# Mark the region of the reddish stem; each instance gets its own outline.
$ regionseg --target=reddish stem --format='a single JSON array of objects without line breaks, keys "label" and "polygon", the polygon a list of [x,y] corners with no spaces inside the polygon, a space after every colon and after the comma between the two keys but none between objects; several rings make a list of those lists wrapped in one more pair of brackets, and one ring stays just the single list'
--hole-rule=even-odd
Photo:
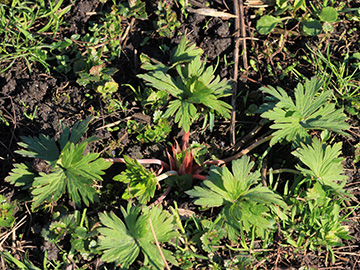
[{"label": "reddish stem", "polygon": [[187,132],[184,131],[184,133],[182,139],[182,150],[184,150],[188,148],[189,146],[189,133],[190,133],[189,131]]},{"label": "reddish stem", "polygon": [[207,179],[207,176],[202,175],[198,174],[194,174],[191,176],[195,179],[198,179],[203,181]]},{"label": "reddish stem", "polygon": [[[137,159],[137,161],[141,164],[154,164],[163,166],[166,170],[168,170],[170,169],[169,165],[165,162],[161,160],[157,159]],[[125,163],[124,159],[122,158],[106,158],[108,159],[104,159],[113,163]]]},{"label": "reddish stem", "polygon": [[153,204],[155,206],[159,204],[164,200],[171,190],[172,188],[170,185],[166,190]]}]

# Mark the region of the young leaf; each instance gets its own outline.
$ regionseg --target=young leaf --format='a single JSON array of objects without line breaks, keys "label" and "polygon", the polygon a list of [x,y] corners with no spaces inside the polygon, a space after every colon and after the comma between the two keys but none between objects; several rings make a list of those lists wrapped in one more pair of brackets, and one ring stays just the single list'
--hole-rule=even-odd
[{"label": "young leaf", "polygon": [[200,48],[196,48],[196,44],[190,44],[189,40],[188,42],[186,38],[187,37],[183,37],[179,45],[171,50],[170,59],[171,67],[181,64],[185,62],[189,62],[195,58],[195,57],[200,56],[203,54],[203,50]]},{"label": "young leaf", "polygon": [[[114,262],[119,265],[124,269],[128,269],[142,251],[144,258],[144,264],[149,265],[157,269],[163,269],[164,263],[155,244],[155,240],[149,224],[149,219],[151,219],[157,240],[161,243],[169,241],[177,235],[177,231],[172,223],[173,218],[168,212],[164,211],[159,207],[155,207],[150,210],[147,207],[143,209],[142,214],[139,216],[141,209],[139,206],[133,206],[129,203],[126,210],[121,208],[124,218],[125,223],[113,213],[103,213],[99,215],[100,220],[103,226],[97,230],[100,234],[98,243],[99,250],[103,251],[102,260],[106,262]],[[162,249],[165,258],[172,263],[177,264],[170,251]]]},{"label": "young leaf", "polygon": [[[63,130],[60,135],[60,140],[59,138],[58,142],[60,146],[60,150],[64,149],[67,143],[69,142],[75,144],[77,144],[83,135],[84,135],[88,128],[89,122],[93,119],[90,117],[85,120],[75,123],[70,132],[70,126],[63,127],[62,125]],[[93,137],[92,136],[91,140],[86,140],[89,142],[93,140],[97,140]]]},{"label": "young leaf", "polygon": [[158,70],[144,74],[138,75],[138,77],[144,79],[148,85],[161,91],[165,90],[176,99],[171,101],[164,115],[165,118],[175,115],[175,122],[187,132],[189,131],[191,123],[198,118],[200,114],[206,115],[215,112],[226,118],[230,118],[230,113],[231,106],[225,102],[218,100],[222,97],[229,96],[232,90],[231,82],[226,80],[220,81],[219,77],[214,75],[214,70],[211,66],[206,69],[199,56],[183,67],[178,65],[176,69],[179,75],[178,77],[174,78],[171,77],[163,71]]},{"label": "young leaf", "polygon": [[154,195],[158,181],[154,173],[145,169],[136,159],[132,160],[132,159],[124,155],[124,159],[127,166],[127,169],[120,174],[114,177],[114,180],[129,184],[127,189],[123,192],[122,198],[126,200],[130,199],[129,194],[130,192],[131,197],[138,197],[140,203],[144,204],[150,200]]},{"label": "young leaf", "polygon": [[281,19],[273,17],[274,16],[268,15],[263,15],[258,21],[256,27],[257,30],[260,34],[265,35],[269,34],[277,25],[280,21],[281,23]]},{"label": "young leaf", "polygon": [[302,24],[303,28],[302,29],[306,35],[313,36],[318,36],[322,31],[322,26],[321,22],[315,19],[311,19],[303,21],[302,20]]},{"label": "young leaf", "polygon": [[24,156],[36,158],[43,159],[49,163],[53,167],[54,167],[59,157],[60,153],[55,141],[52,137],[51,140],[49,137],[42,134],[38,137],[20,137],[24,142],[17,143],[25,149],[15,151],[15,152]]},{"label": "young leaf", "polygon": [[25,163],[20,163],[22,164],[15,164],[14,167],[10,173],[5,179],[5,181],[9,182],[14,185],[17,186],[24,186],[23,189],[26,189],[30,188],[33,182],[35,175],[35,174],[33,170],[29,164]]},{"label": "young leaf", "polygon": [[327,145],[316,138],[314,138],[311,144],[307,145],[302,144],[297,150],[293,152],[293,155],[299,158],[300,160],[307,168],[297,165],[296,168],[307,177],[314,179],[318,181],[323,185],[332,187],[336,190],[341,190],[345,183],[346,176],[344,175],[342,163],[344,159],[339,157],[341,151],[342,143],[335,143],[333,146]]},{"label": "young leaf", "polygon": [[334,104],[329,104],[328,101],[330,95],[330,91],[326,91],[318,95],[318,93],[322,85],[315,77],[310,80],[307,80],[303,86],[300,82],[295,89],[295,103],[281,87],[274,88],[270,86],[261,88],[263,92],[271,95],[278,101],[272,107],[267,104],[267,110],[261,116],[269,119],[275,122],[270,128],[278,130],[273,133],[274,136],[269,144],[272,145],[284,139],[288,141],[293,142],[295,146],[302,142],[310,142],[309,130],[328,130],[345,135],[347,134],[343,131],[349,128],[349,124],[345,123],[346,117],[342,111],[335,108]]},{"label": "young leaf", "polygon": [[254,186],[260,180],[260,173],[257,171],[253,173],[251,172],[254,162],[249,162],[250,158],[244,155],[241,159],[233,161],[233,174],[225,167],[212,167],[209,173],[208,179],[203,182],[201,186],[186,192],[190,196],[195,197],[195,204],[211,207],[223,207],[221,214],[223,216],[228,235],[231,240],[236,241],[240,230],[245,229],[248,233],[251,228],[255,227],[257,234],[263,236],[267,229],[272,227],[272,223],[270,213],[269,204],[275,204],[283,208],[287,205],[282,201],[281,197],[266,187],[260,185]]},{"label": "young leaf", "polygon": [[332,7],[324,7],[321,11],[319,15],[319,18],[323,21],[330,23],[334,23],[337,20],[338,16],[338,12]]},{"label": "young leaf", "polygon": [[103,170],[105,170],[112,164],[102,159],[98,159],[99,154],[95,153],[83,155],[87,142],[84,142],[78,145],[70,144],[70,147],[62,152],[58,165],[53,171],[48,174],[40,173],[41,176],[34,178],[32,194],[34,196],[33,207],[34,209],[46,202],[52,202],[58,200],[65,192],[67,190],[69,196],[79,208],[81,204],[81,199],[87,206],[91,202],[97,201],[96,191],[92,186],[94,180],[102,181],[101,175],[104,174]]}]

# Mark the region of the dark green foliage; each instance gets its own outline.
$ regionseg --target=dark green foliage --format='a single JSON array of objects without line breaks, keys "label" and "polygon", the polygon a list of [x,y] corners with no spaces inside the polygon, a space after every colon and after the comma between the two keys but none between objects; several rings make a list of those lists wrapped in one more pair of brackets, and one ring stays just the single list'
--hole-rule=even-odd
[{"label": "dark green foliage", "polygon": [[38,137],[23,137],[24,142],[18,144],[26,149],[16,151],[24,156],[42,159],[46,161],[51,167],[48,174],[41,172],[38,175],[32,172],[31,168],[25,164],[16,164],[12,172],[5,180],[15,185],[31,187],[33,198],[32,208],[36,208],[45,203],[51,203],[56,201],[66,192],[72,201],[80,208],[81,200],[87,205],[98,200],[95,189],[92,186],[95,181],[102,181],[101,176],[111,163],[99,158],[99,154],[93,153],[83,154],[88,143],[98,139],[93,137],[87,139],[80,143],[77,143],[85,133],[87,129],[90,117],[86,121],[76,123],[71,131],[69,127],[65,127],[58,140],[42,135]]},{"label": "dark green foliage", "polygon": [[[147,63],[142,67],[150,71],[146,74],[137,75],[146,81],[148,85],[160,91],[165,90],[175,99],[171,100],[163,117],[174,117],[176,123],[187,132],[190,130],[190,126],[200,115],[204,115],[213,120],[214,114],[217,113],[226,118],[230,118],[230,113],[231,106],[227,103],[219,99],[231,95],[232,87],[231,81],[223,80],[221,82],[219,76],[214,75],[215,69],[211,66],[206,68],[204,63],[201,61],[200,56],[195,54],[200,52],[192,51],[192,57],[185,51],[181,52],[176,49],[173,55],[176,65],[177,77],[172,77],[166,73],[169,69],[165,66],[160,64],[154,65]],[[187,50],[190,45],[186,45],[186,40],[178,46],[183,50]],[[178,64],[191,58],[191,61],[182,66]],[[213,123],[211,120],[210,127],[212,129]]]}]

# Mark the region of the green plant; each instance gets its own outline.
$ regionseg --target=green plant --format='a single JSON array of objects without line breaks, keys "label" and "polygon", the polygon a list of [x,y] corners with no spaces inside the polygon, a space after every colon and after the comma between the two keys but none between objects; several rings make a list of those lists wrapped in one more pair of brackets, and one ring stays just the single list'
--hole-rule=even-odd
[{"label": "green plant", "polygon": [[[280,0],[282,1],[276,1],[275,12],[271,15],[263,15],[257,22],[256,28],[259,33],[263,35],[267,35],[275,29],[280,22],[285,21],[298,21],[301,25],[302,32],[306,35],[317,36],[323,32],[329,33],[334,31],[333,25],[338,19],[338,11],[333,7],[327,6],[327,3],[322,3],[318,2],[314,4],[310,2],[310,7],[307,6],[307,2],[303,0],[296,0],[293,2]],[[304,16],[299,15],[310,10],[312,11],[303,15]]]},{"label": "green plant", "polygon": [[350,115],[358,116],[360,112],[359,107],[360,101],[359,92],[360,88],[359,84],[360,76],[360,67],[358,63],[360,58],[356,53],[350,54],[349,49],[338,59],[336,59],[331,51],[329,46],[326,47],[326,51],[324,53],[319,50],[321,49],[312,49],[307,46],[307,48],[310,52],[310,59],[304,58],[314,67],[314,71],[317,77],[324,81],[325,88],[332,90],[332,96],[337,104],[344,107],[346,112],[352,114]]},{"label": "green plant", "polygon": [[169,250],[164,249],[159,246],[159,243],[164,243],[169,241],[178,235],[174,225],[172,224],[173,218],[168,212],[163,211],[161,207],[154,207],[150,210],[148,207],[132,206],[128,202],[127,209],[121,208],[122,213],[124,218],[124,222],[113,213],[103,213],[99,215],[102,226],[98,230],[100,233],[98,244],[99,248],[103,253],[101,260],[108,262],[113,262],[125,269],[129,268],[134,262],[141,252],[144,258],[144,265],[152,267],[156,269],[161,269],[167,264],[166,261],[170,261],[173,265],[177,265],[176,261]]},{"label": "green plant", "polygon": [[154,20],[154,25],[156,29],[160,36],[164,37],[171,38],[173,37],[173,33],[177,27],[181,25],[180,21],[178,21],[177,17],[176,12],[173,11],[171,6],[169,2],[163,0],[159,0],[157,3],[157,9],[155,12],[156,16],[157,14],[157,18],[156,23]]},{"label": "green plant", "polygon": [[15,221],[14,212],[16,207],[14,203],[12,202],[7,202],[7,199],[2,195],[0,195],[0,227],[7,228],[5,227],[12,228],[13,226]]},{"label": "green plant", "polygon": [[349,239],[349,232],[347,226],[341,225],[346,219],[346,216],[340,214],[342,200],[338,200],[334,199],[331,191],[327,190],[317,181],[312,188],[308,189],[305,196],[301,195],[302,200],[292,199],[291,211],[292,215],[288,225],[283,231],[288,243],[299,249],[304,249],[309,248],[313,250],[320,249],[324,247],[330,254],[333,263],[335,260],[333,249],[334,246],[344,246],[341,242],[342,239]]},{"label": "green plant", "polygon": [[346,118],[345,114],[340,110],[335,108],[335,105],[328,102],[331,94],[329,90],[319,93],[323,83],[314,77],[310,80],[307,79],[304,84],[299,83],[295,89],[294,95],[295,101],[280,87],[274,88],[270,86],[260,88],[263,92],[271,95],[272,97],[268,103],[260,107],[261,116],[275,122],[270,128],[277,130],[273,133],[270,146],[285,139],[297,146],[302,142],[308,143],[311,138],[307,131],[312,130],[329,130],[343,135],[347,135],[343,130],[349,129],[349,125],[345,122]]},{"label": "green plant", "polygon": [[342,145],[341,143],[337,143],[332,146],[326,144],[315,138],[313,138],[311,144],[307,145],[303,144],[293,152],[293,155],[300,159],[301,161],[307,168],[297,165],[296,168],[310,181],[314,181],[318,182],[326,189],[330,189],[341,194],[345,191],[343,189],[346,182],[346,177],[343,173],[343,168],[342,163],[345,159],[339,157]]},{"label": "green plant", "polygon": [[80,138],[84,135],[86,131],[91,118],[80,122],[76,123],[71,131],[69,127],[64,128],[58,140],[42,135],[38,137],[22,137],[24,142],[18,144],[24,148],[16,152],[26,157],[42,159],[48,163],[50,172],[48,174],[41,172],[34,174],[28,164],[17,164],[11,173],[5,180],[18,186],[31,186],[31,192],[33,196],[33,201],[32,206],[34,209],[43,204],[51,204],[59,199],[66,191],[71,200],[80,208],[81,200],[88,206],[90,202],[99,201],[93,186],[93,180],[102,181],[101,175],[112,164],[100,158],[98,153],[90,153],[83,155],[87,144],[98,139],[95,137],[88,138],[79,143]]},{"label": "green plant", "polygon": [[36,117],[36,112],[38,107],[36,105],[34,109],[34,110],[31,114],[27,114],[27,112],[26,111],[29,106],[27,106],[22,100],[21,103],[23,106],[23,113],[26,118],[32,121],[34,121],[34,120]]},{"label": "green plant", "polygon": [[214,115],[217,113],[226,118],[230,117],[229,113],[231,106],[227,103],[218,99],[231,95],[231,82],[226,80],[220,81],[220,77],[214,75],[215,69],[211,66],[205,69],[205,64],[200,60],[200,56],[193,52],[194,58],[190,58],[191,60],[183,66],[178,64],[188,61],[190,55],[186,55],[186,52],[190,46],[184,38],[178,48],[173,55],[173,66],[175,66],[178,76],[175,78],[166,73],[169,68],[159,64],[155,66],[146,64],[142,67],[150,72],[137,76],[146,81],[148,85],[159,90],[165,90],[175,99],[171,100],[163,117],[169,117],[174,115],[174,120],[185,132],[189,132],[191,124],[201,115],[208,116],[210,120],[210,129],[212,129],[214,122]]},{"label": "green plant", "polygon": [[78,74],[80,78],[76,81],[79,85],[86,86],[94,89],[101,94],[102,98],[106,99],[110,98],[112,93],[117,91],[117,84],[113,81],[112,76],[117,72],[117,68],[105,68],[105,63],[101,63],[98,65],[92,65],[90,69],[79,72]]},{"label": "green plant", "polygon": [[9,126],[10,124],[7,120],[5,116],[4,117],[4,112],[0,110],[0,123],[5,124],[3,125]]},{"label": "green plant", "polygon": [[349,192],[344,189],[346,183],[342,163],[344,159],[339,157],[341,147],[341,143],[337,143],[331,146],[315,138],[307,145],[303,144],[293,152],[293,155],[299,159],[301,164],[296,165],[296,169],[301,173],[292,184],[290,188],[285,194],[286,199],[291,209],[291,213],[282,231],[286,238],[288,243],[299,249],[304,249],[309,248],[313,250],[320,249],[324,246],[331,255],[332,261],[335,259],[332,246],[341,246],[341,239],[349,239],[349,233],[346,226],[342,225],[348,215],[342,216],[339,211],[343,208],[343,201],[352,196]]},{"label": "green plant", "polygon": [[145,169],[136,159],[132,160],[132,159],[124,155],[124,161],[127,165],[127,169],[120,174],[114,177],[114,180],[122,182],[128,184],[128,188],[123,192],[122,198],[128,200],[134,197],[138,197],[140,203],[145,203],[151,199],[154,195],[156,188],[157,183],[158,185],[158,180],[154,173],[150,171]]},{"label": "green plant", "polygon": [[280,196],[276,194],[268,188],[260,184],[256,185],[260,178],[260,171],[251,172],[254,163],[250,161],[249,157],[245,156],[240,159],[232,162],[232,173],[225,167],[212,167],[206,180],[202,182],[201,187],[197,186],[185,193],[195,198],[194,204],[209,207],[222,207],[220,214],[227,232],[230,240],[237,241],[239,234],[243,244],[245,240],[244,232],[255,234],[264,239],[268,229],[274,228],[274,219],[270,211],[271,207],[279,207],[278,212],[282,208],[286,207]]},{"label": "green plant", "polygon": [[134,92],[135,96],[135,100],[141,103],[141,105],[145,108],[145,112],[149,112],[147,111],[154,112],[155,110],[154,117],[157,110],[168,103],[169,94],[166,90],[156,91],[151,88],[147,87],[142,91],[141,90],[139,86],[137,90],[132,86],[130,85],[125,85],[127,86]]},{"label": "green plant", "polygon": [[94,255],[98,253],[96,246],[95,236],[98,234],[96,229],[98,226],[98,222],[94,220],[89,219],[86,215],[87,209],[85,208],[82,214],[78,211],[73,212],[75,213],[65,215],[58,212],[53,214],[54,218],[49,227],[42,230],[42,234],[45,239],[53,243],[58,244],[66,235],[70,236],[71,250],[67,253],[67,257],[73,257],[77,253],[81,253],[82,258],[87,260],[91,259]]},{"label": "green plant", "polygon": [[17,61],[24,60],[31,73],[31,62],[39,62],[50,72],[48,61],[48,52],[54,47],[48,41],[47,36],[43,33],[50,32],[50,35],[55,36],[63,24],[62,17],[71,9],[71,5],[61,8],[63,4],[64,0],[56,1],[36,1],[29,0],[25,1],[12,1],[10,5],[0,4],[0,61],[3,63],[8,63],[0,72],[6,71]]},{"label": "green plant", "polygon": [[164,141],[167,137],[171,131],[171,127],[168,120],[163,118],[163,114],[160,110],[154,112],[153,120],[153,124],[141,124],[134,120],[128,120],[127,125],[129,135],[130,134],[137,134],[136,139],[143,143],[158,143]]},{"label": "green plant", "polygon": [[[133,18],[145,20],[149,17],[148,16],[146,12],[146,3],[141,1],[142,0],[133,0],[135,1],[130,1],[126,3],[119,3],[118,7],[116,8],[118,9],[117,13],[123,17],[128,18],[135,17]],[[112,2],[115,4],[116,0]],[[115,9],[114,7],[113,5],[113,9]]]},{"label": "green plant", "polygon": [[11,268],[11,269],[24,270],[39,270],[41,269],[33,265],[26,255],[25,254],[24,261],[25,262],[22,262],[17,259],[8,252],[0,251],[1,256],[4,257],[5,261],[8,263]]},{"label": "green plant", "polygon": [[105,68],[105,63],[101,63],[101,64],[93,66],[89,69],[86,68],[82,71],[77,74],[81,77],[77,79],[77,83],[90,89],[94,89],[98,93],[105,104],[105,108],[107,108],[108,113],[112,113],[114,111],[119,109],[124,110],[124,106],[123,106],[122,102],[117,99],[112,98],[114,94],[118,91],[119,85],[115,82],[113,78],[114,74],[118,71],[116,68]]}]

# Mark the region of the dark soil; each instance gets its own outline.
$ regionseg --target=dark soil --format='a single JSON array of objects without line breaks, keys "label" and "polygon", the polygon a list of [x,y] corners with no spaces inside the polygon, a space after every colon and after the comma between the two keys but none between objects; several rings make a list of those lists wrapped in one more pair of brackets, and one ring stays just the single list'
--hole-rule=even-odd
[{"label": "dark soil", "polygon": [[[45,135],[56,136],[60,128],[60,123],[71,126],[78,121],[99,112],[85,136],[99,136],[103,140],[91,144],[89,151],[102,153],[103,157],[128,155],[134,158],[156,158],[165,159],[165,151],[169,145],[165,142],[155,145],[139,143],[134,136],[128,134],[122,129],[110,132],[103,126],[142,113],[142,106],[135,101],[134,94],[123,84],[130,84],[137,88],[140,83],[136,76],[141,71],[139,65],[139,55],[143,53],[162,61],[167,61],[158,46],[164,44],[171,48],[181,41],[181,33],[204,50],[208,63],[214,65],[219,61],[217,72],[221,77],[231,79],[233,75],[233,65],[227,66],[224,59],[230,64],[233,60],[234,42],[233,35],[235,31],[233,23],[221,18],[210,17],[189,13],[187,20],[178,9],[181,26],[176,30],[173,38],[164,38],[157,35],[150,21],[135,21],[123,46],[121,58],[108,63],[119,70],[114,78],[119,85],[118,98],[129,104],[128,111],[109,114],[105,112],[102,102],[95,92],[77,84],[76,75],[72,73],[65,75],[53,71],[49,75],[44,67],[33,62],[31,74],[25,62],[18,61],[7,71],[0,74],[0,112],[9,125],[0,122],[0,180],[8,175],[14,164],[24,162],[24,158],[14,152],[19,149],[17,143],[22,141],[20,136],[37,136],[41,133]],[[344,38],[339,40],[340,35],[353,27],[351,22],[346,22],[336,27],[336,32],[330,40],[325,37],[304,37],[300,35],[288,36],[284,46],[292,53],[277,52],[275,44],[277,35],[259,36],[255,29],[254,10],[245,8],[245,17],[248,35],[260,39],[248,42],[248,58],[255,60],[258,71],[244,72],[245,77],[239,84],[240,97],[247,96],[247,103],[243,102],[241,97],[237,101],[237,126],[240,130],[239,135],[246,135],[259,121],[258,117],[246,116],[245,112],[250,103],[261,104],[263,96],[256,90],[263,85],[279,86],[291,91],[298,81],[291,72],[284,79],[280,78],[286,68],[295,62],[299,62],[299,71],[307,77],[314,75],[312,66],[303,60],[305,43],[316,46],[327,43],[340,58],[346,45],[350,50],[358,50],[358,45],[351,42],[352,36],[346,34]],[[310,251],[306,253],[281,245],[282,236],[273,251],[269,252],[265,261],[255,263],[259,269],[297,269],[302,266],[307,266],[322,269],[360,269],[359,245],[360,241],[359,210],[355,208],[348,218],[352,239],[345,241],[343,247],[335,248],[337,263],[325,265],[325,253]],[[61,252],[57,247],[43,240],[40,233],[42,228],[48,225],[52,216],[41,212],[31,213],[27,210],[30,204],[23,199],[30,199],[28,193],[1,181],[0,186],[0,194],[19,202],[18,221],[25,215],[27,222],[16,231],[17,236],[21,235],[21,239],[5,241],[3,248],[12,250],[18,258],[23,258],[25,249],[31,261],[41,266],[45,249],[49,260],[60,258]],[[354,146],[360,142],[359,121],[353,116],[349,138],[339,137],[335,139],[343,142],[343,153],[346,160],[345,173],[349,177],[347,187],[356,196],[348,204],[352,206],[358,206],[360,198],[360,168],[358,163],[354,163]],[[97,0],[82,0],[77,2],[65,18],[69,25],[68,29],[61,29],[58,39],[77,34],[83,35],[87,33],[91,21],[96,19],[95,13],[108,7]],[[200,126],[195,126],[190,136],[191,140],[203,142],[211,147],[212,153],[220,158],[230,156],[234,149],[230,146],[229,123],[218,120],[215,131],[202,133]],[[278,147],[269,158],[267,166],[277,168],[284,159],[283,153],[290,153],[283,145]],[[184,209],[197,210],[186,197],[175,198],[170,193],[164,204],[171,205],[174,198]],[[110,169],[104,180],[103,187],[116,184],[111,179],[122,166],[117,165]],[[226,3],[232,9],[231,1],[211,1],[211,6],[217,9],[227,11]],[[173,138],[180,140],[180,130],[173,124],[173,130],[167,141],[173,142]],[[85,269],[99,269],[101,263],[96,260],[90,263],[84,261]],[[120,197],[122,193],[114,194],[115,188],[104,195],[105,202],[107,196],[113,200]],[[40,160],[33,167],[39,171],[46,170]],[[24,115],[32,112],[37,108],[35,119],[31,120]],[[114,205],[101,205],[101,209],[116,209]],[[88,212],[95,214],[100,208],[91,206]],[[151,13],[152,2],[147,0],[147,7]],[[153,37],[143,44],[144,39],[149,36]],[[272,68],[273,75],[269,73],[267,66]],[[349,2],[349,7],[360,6]],[[1,63],[2,68],[9,63]],[[93,99],[88,98],[88,94],[92,95]],[[118,141],[114,146],[112,141]]]}]

